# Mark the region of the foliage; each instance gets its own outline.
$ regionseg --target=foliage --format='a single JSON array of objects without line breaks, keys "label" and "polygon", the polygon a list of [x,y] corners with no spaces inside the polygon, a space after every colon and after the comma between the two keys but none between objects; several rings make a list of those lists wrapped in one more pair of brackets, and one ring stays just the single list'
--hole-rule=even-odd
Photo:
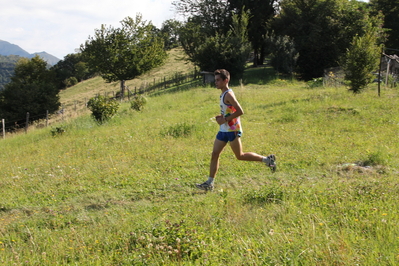
[{"label": "foliage", "polygon": [[363,34],[363,20],[368,11],[358,8],[364,4],[356,1],[338,0],[324,1],[326,0],[285,0],[281,2],[281,11],[279,15],[273,23],[273,30],[278,35],[287,35],[292,39],[299,56],[296,62],[296,72],[305,80],[309,80],[313,78],[322,76],[324,69],[337,66],[340,58],[346,51],[350,44],[353,38],[357,34]]},{"label": "foliage", "polygon": [[64,83],[67,88],[75,85],[79,82],[78,81],[76,77],[71,77],[67,78],[64,82]]},{"label": "foliage", "polygon": [[[64,89],[68,87],[72,86],[81,81],[92,77],[96,74],[94,72],[89,70],[87,66],[81,53],[74,54],[69,54],[65,56],[63,60],[61,60],[55,65],[50,68],[57,74],[55,78],[58,85],[60,89]],[[76,83],[75,82],[76,79]]]},{"label": "foliage", "polygon": [[54,138],[54,136],[63,135],[66,131],[66,130],[64,126],[59,126],[55,127],[51,129],[51,133]]},{"label": "foliage", "polygon": [[142,95],[135,95],[133,99],[132,101],[131,99],[131,109],[135,110],[136,111],[142,111],[144,107],[147,102],[147,99]]},{"label": "foliage", "polygon": [[274,68],[276,70],[281,73],[289,74],[293,74],[298,56],[298,54],[295,48],[293,41],[287,36],[274,36],[270,38],[271,45],[270,43],[270,50],[274,52],[271,53],[271,59],[270,63]]},{"label": "foliage", "polygon": [[231,73],[232,77],[238,78],[242,77],[249,54],[250,48],[247,38],[247,31],[248,15],[243,13],[241,17],[238,15],[234,15],[231,28],[225,33],[221,32],[217,32],[212,35],[207,34],[206,30],[202,30],[200,25],[195,18],[191,19],[181,28],[180,35],[180,40],[184,49],[190,60],[202,70],[207,71],[212,71],[221,68],[227,69]]},{"label": "foliage", "polygon": [[231,23],[231,13],[227,1],[223,0],[177,0],[172,3],[176,9],[177,13],[185,17],[195,25],[199,26],[200,34],[204,34],[206,36],[213,36],[217,33],[221,34],[225,33],[229,30]]},{"label": "foliage", "polygon": [[[399,22],[398,24],[399,18],[399,0],[369,0],[373,12],[371,13],[375,16],[381,12],[384,16],[384,21],[383,26],[387,31],[388,36],[385,42],[385,47],[398,50],[399,48]],[[387,51],[387,53],[391,53],[393,51]]]},{"label": "foliage", "polygon": [[306,82],[308,87],[311,88],[315,88],[322,87],[323,85],[323,78],[321,77],[319,78],[315,78]]},{"label": "foliage", "polygon": [[9,83],[11,80],[11,76],[13,75],[15,66],[17,62],[20,58],[19,56],[13,55],[6,56],[0,55],[0,90],[4,89],[5,84]]},{"label": "foliage", "polygon": [[144,21],[139,13],[135,19],[127,17],[121,21],[122,28],[107,27],[102,24],[100,29],[96,29],[94,36],[90,36],[88,40],[81,47],[82,52],[89,67],[99,74],[106,82],[110,82],[121,81],[121,94],[124,95],[124,81],[133,79],[157,66],[162,65],[167,56],[162,38],[155,32],[155,27],[149,22]]},{"label": "foliage", "polygon": [[253,62],[254,66],[263,65],[266,54],[266,45],[267,33],[270,29],[270,22],[277,13],[277,8],[278,0],[228,0],[230,10],[236,13],[244,12],[249,14],[249,19],[247,27],[248,31],[248,39],[251,43],[252,49],[254,53],[254,60]]},{"label": "foliage", "polygon": [[100,124],[102,124],[112,118],[117,112],[119,108],[119,103],[114,99],[113,99],[101,95],[96,97],[92,98],[88,101],[87,106],[92,113],[93,118]]},{"label": "foliage", "polygon": [[30,112],[30,117],[36,120],[46,116],[46,110],[50,113],[57,111],[60,105],[58,93],[58,89],[54,82],[54,72],[47,69],[47,63],[38,56],[33,57],[35,58],[29,59],[23,58],[18,61],[14,70],[14,74],[11,78],[11,82],[6,85],[4,90],[0,92],[0,115],[7,120],[14,121],[18,121],[22,120],[26,117],[26,113]]},{"label": "foliage", "polygon": [[352,42],[352,46],[348,50],[345,56],[343,66],[345,73],[345,80],[349,81],[350,89],[353,93],[360,93],[369,83],[373,81],[374,77],[372,73],[374,71],[378,68],[378,64],[380,55],[380,48],[377,43],[378,43],[380,32],[378,27],[374,26],[372,21],[364,20],[367,25],[367,30],[363,36],[355,36]]},{"label": "foliage", "polygon": [[168,50],[179,47],[179,30],[182,26],[182,22],[172,19],[170,19],[163,22],[161,27],[160,32],[164,40],[164,48]]}]

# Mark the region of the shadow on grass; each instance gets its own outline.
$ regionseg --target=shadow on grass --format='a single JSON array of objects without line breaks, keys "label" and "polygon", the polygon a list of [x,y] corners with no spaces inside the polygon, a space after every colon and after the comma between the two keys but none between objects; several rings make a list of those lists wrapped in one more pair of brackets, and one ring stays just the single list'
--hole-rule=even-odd
[{"label": "shadow on grass", "polygon": [[[277,79],[288,80],[292,80],[292,77],[287,75],[280,74],[274,70],[271,66],[267,65],[264,65],[256,67],[251,66],[247,67],[244,73],[242,80],[242,84],[246,85],[247,84],[259,84],[261,85],[270,83],[276,80]],[[240,85],[240,79],[236,79],[232,77],[231,85],[237,86]]]},{"label": "shadow on grass", "polygon": [[[270,83],[278,79],[287,80],[291,80],[292,77],[279,74],[270,66],[264,65],[265,66],[253,67],[248,67],[245,71],[242,79],[232,77],[230,84],[232,86],[240,86],[242,81],[242,84],[259,84],[261,85]],[[207,87],[211,87],[215,84],[203,84],[202,78],[198,79],[199,78],[188,81],[182,82],[178,85],[173,86],[157,90],[157,89],[150,87],[146,90],[152,92],[151,95],[156,96],[178,92],[188,90],[192,88],[202,86]]]}]

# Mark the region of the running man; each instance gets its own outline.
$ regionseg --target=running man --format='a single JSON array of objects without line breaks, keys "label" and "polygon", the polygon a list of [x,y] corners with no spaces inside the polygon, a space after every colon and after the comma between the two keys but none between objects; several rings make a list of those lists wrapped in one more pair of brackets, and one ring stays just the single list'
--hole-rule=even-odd
[{"label": "running man", "polygon": [[244,114],[243,110],[236,98],[233,92],[229,87],[230,73],[224,69],[219,69],[214,72],[216,88],[221,90],[220,102],[221,114],[215,117],[217,123],[221,126],[214,142],[210,165],[210,172],[208,180],[201,184],[196,184],[197,188],[204,190],[213,190],[214,186],[214,180],[219,167],[219,157],[225,146],[229,143],[232,150],[238,160],[251,161],[257,161],[265,163],[274,172],[276,169],[276,158],[273,154],[266,157],[252,152],[243,152],[241,141],[242,129],[240,120],[240,116]]}]

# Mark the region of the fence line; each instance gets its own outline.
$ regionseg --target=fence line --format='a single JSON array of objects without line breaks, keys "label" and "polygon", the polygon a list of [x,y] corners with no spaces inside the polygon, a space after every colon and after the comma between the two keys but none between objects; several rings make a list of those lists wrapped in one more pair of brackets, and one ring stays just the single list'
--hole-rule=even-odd
[{"label": "fence line", "polygon": [[[48,110],[43,114],[32,116],[27,112],[26,116],[27,117],[8,122],[1,118],[2,130],[2,137],[4,140],[7,134],[12,134],[25,132],[26,135],[31,127],[38,128],[48,127],[50,125],[65,121],[70,118],[73,118],[84,112],[88,112],[87,105],[88,99],[86,98],[82,101],[77,100],[66,107],[63,103],[60,110],[52,114],[49,114]],[[158,84],[155,77],[152,83],[145,81],[139,87],[129,88],[129,86],[126,87],[125,97],[121,97],[120,91],[112,91],[112,98],[118,99],[122,102],[127,100],[128,101],[137,94],[159,94],[165,92],[173,92],[183,90],[185,90],[202,85],[203,83],[199,73],[195,69],[192,73],[186,74],[177,73],[168,79],[166,77],[160,78]],[[104,96],[109,97],[110,92],[104,92]],[[98,93],[95,97],[101,95]]]}]

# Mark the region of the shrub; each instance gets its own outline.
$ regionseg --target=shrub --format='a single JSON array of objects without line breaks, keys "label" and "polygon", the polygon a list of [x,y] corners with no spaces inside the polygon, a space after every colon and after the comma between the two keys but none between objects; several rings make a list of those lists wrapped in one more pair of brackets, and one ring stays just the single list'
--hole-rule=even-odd
[{"label": "shrub", "polygon": [[144,96],[140,95],[136,95],[132,101],[131,102],[131,107],[133,110],[140,111],[145,107],[143,106],[147,103],[147,99]]},{"label": "shrub", "polygon": [[63,82],[66,87],[70,87],[75,85],[79,82],[78,81],[76,77],[70,77],[66,79],[65,78],[64,82]]},{"label": "shrub", "polygon": [[323,78],[321,77],[317,78],[313,78],[312,80],[307,81],[307,87],[309,88],[313,88],[322,87],[323,85]]},{"label": "shrub", "polygon": [[52,136],[62,135],[62,134],[66,132],[65,128],[63,126],[59,126],[59,127],[52,128],[51,130]]},{"label": "shrub", "polygon": [[87,105],[90,110],[92,111],[92,115],[97,122],[101,124],[110,119],[116,114],[119,108],[119,103],[115,100],[108,97],[100,96],[98,96],[90,99]]}]

